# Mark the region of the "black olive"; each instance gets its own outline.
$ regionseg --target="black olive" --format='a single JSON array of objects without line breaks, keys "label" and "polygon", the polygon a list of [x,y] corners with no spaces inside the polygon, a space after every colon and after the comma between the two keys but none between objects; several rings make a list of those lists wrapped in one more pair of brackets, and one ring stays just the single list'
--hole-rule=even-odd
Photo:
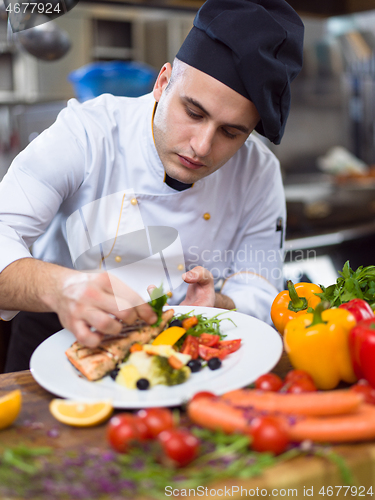
[{"label": "black olive", "polygon": [[119,368],[116,368],[112,370],[109,374],[112,379],[115,380],[119,372]]},{"label": "black olive", "polygon": [[187,365],[193,373],[196,372],[200,371],[202,364],[200,360],[196,359],[191,359],[187,364]]},{"label": "black olive", "polygon": [[176,319],[170,322],[169,327],[178,326],[178,327],[182,327],[182,321],[178,319]]},{"label": "black olive", "polygon": [[148,389],[150,385],[149,381],[145,378],[142,378],[137,381],[136,385],[139,390],[146,390]]},{"label": "black olive", "polygon": [[208,363],[208,367],[212,370],[215,370],[221,367],[222,363],[220,359],[216,357],[212,357],[214,358],[209,359],[207,365]]}]

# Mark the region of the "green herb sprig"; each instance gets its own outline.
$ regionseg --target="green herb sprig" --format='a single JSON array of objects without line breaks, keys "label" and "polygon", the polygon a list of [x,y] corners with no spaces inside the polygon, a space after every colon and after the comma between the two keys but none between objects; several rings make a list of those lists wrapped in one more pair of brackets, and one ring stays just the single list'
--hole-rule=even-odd
[{"label": "green herb sprig", "polygon": [[[196,317],[198,321],[196,325],[188,329],[175,345],[178,347],[181,347],[187,335],[190,335],[199,337],[202,333],[207,333],[215,335],[219,335],[221,340],[227,336],[220,331],[220,325],[222,321],[227,320],[231,321],[235,327],[236,325],[231,318],[220,318],[218,317],[231,311],[224,311],[208,319],[204,314],[194,314],[194,310],[187,313],[175,315],[174,319],[178,319],[182,321],[192,316]],[[235,312],[235,309],[231,310]]]},{"label": "green herb sprig", "polygon": [[161,284],[159,288],[154,288],[150,294],[152,300],[147,303],[152,307],[152,308],[157,315],[158,317],[157,321],[152,325],[150,325],[155,327],[160,325],[162,318],[163,308],[164,306],[167,302],[167,295],[163,295],[163,284]]},{"label": "green herb sprig", "polygon": [[374,310],[375,304],[375,266],[359,267],[355,271],[350,268],[349,260],[345,262],[342,271],[339,272],[340,276],[337,280],[336,283],[328,287],[321,286],[323,292],[317,295],[323,300],[329,301],[331,307],[336,307],[355,298],[360,298],[366,300]]}]

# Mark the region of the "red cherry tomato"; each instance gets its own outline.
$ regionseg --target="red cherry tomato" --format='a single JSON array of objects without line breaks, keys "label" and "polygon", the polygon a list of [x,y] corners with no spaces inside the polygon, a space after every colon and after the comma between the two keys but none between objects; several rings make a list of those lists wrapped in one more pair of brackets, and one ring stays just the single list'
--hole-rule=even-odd
[{"label": "red cherry tomato", "polygon": [[188,465],[198,454],[200,442],[191,432],[186,429],[180,428],[175,428],[166,430],[159,434],[158,438],[163,448],[165,455],[180,467]]},{"label": "red cherry tomato", "polygon": [[255,382],[255,388],[260,390],[267,391],[278,392],[281,388],[283,386],[283,382],[281,378],[275,374],[271,373],[267,373],[257,378]]},{"label": "red cherry tomato", "polygon": [[197,399],[204,398],[216,398],[216,396],[214,393],[207,391],[201,391],[193,395],[190,401],[193,401]]},{"label": "red cherry tomato", "polygon": [[295,393],[312,392],[317,391],[317,388],[312,380],[302,378],[295,381],[285,385],[286,391],[288,393]]},{"label": "red cherry tomato", "polygon": [[119,414],[112,417],[107,426],[107,431],[106,433],[107,439],[111,446],[118,452],[125,453],[133,443],[141,439],[139,428],[137,426],[136,420],[133,415],[122,413],[124,414]]},{"label": "red cherry tomato", "polygon": [[241,339],[235,339],[233,340],[228,340],[220,341],[218,344],[219,349],[222,350],[222,349],[226,351],[227,353],[228,354],[237,351],[241,346]]},{"label": "red cherry tomato", "polygon": [[367,381],[363,379],[360,379],[357,384],[351,386],[350,389],[351,390],[358,393],[362,394],[364,397],[364,402],[368,404],[375,404],[375,389],[371,387]]},{"label": "red cherry tomato", "polygon": [[313,379],[309,373],[303,370],[295,369],[288,372],[284,380],[284,384],[291,383],[295,382],[295,381],[303,379],[307,379],[313,382]]},{"label": "red cherry tomato", "polygon": [[138,430],[140,437],[141,440],[145,440],[150,439],[150,434],[148,428],[142,419],[140,418],[136,415],[134,418],[135,424]]},{"label": "red cherry tomato", "polygon": [[174,424],[172,412],[166,408],[149,408],[147,409],[139,410],[137,413],[137,417],[144,423],[148,430],[147,437],[150,438],[155,438],[158,434],[167,429],[174,427]]},{"label": "red cherry tomato", "polygon": [[220,336],[218,335],[210,334],[206,333],[202,333],[198,338],[199,345],[200,344],[205,345],[209,347],[216,347],[218,344],[220,340]]},{"label": "red cherry tomato", "polygon": [[259,417],[255,419],[255,424],[249,429],[252,437],[252,441],[251,445],[252,449],[258,452],[271,452],[277,455],[285,451],[289,444],[289,438],[287,433],[280,422],[276,418],[270,417]]},{"label": "red cherry tomato", "polygon": [[198,338],[194,336],[190,335],[188,335],[185,340],[180,351],[181,353],[188,354],[190,355],[192,359],[197,359],[199,355],[199,345]]},{"label": "red cherry tomato", "polygon": [[200,344],[199,347],[199,356],[203,359],[207,361],[212,358],[215,357],[222,359],[225,357],[225,354],[221,352],[221,350],[217,348],[210,347]]}]

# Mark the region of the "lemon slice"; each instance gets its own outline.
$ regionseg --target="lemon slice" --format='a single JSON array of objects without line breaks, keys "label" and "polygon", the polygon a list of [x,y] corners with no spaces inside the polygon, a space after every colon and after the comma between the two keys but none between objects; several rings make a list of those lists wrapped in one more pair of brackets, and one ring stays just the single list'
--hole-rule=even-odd
[{"label": "lemon slice", "polygon": [[21,409],[22,403],[22,398],[21,391],[17,389],[11,392],[0,398],[0,429],[3,429],[11,425],[17,417]]},{"label": "lemon slice", "polygon": [[52,415],[59,421],[68,425],[80,427],[87,427],[97,425],[103,422],[109,418],[113,412],[113,408],[110,401],[100,401],[92,403],[72,400],[54,399],[50,403],[49,408]]}]

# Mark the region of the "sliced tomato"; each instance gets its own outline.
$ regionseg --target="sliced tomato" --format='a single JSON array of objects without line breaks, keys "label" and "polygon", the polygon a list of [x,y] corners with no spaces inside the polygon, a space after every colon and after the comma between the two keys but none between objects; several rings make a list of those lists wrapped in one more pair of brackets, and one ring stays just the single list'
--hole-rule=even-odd
[{"label": "sliced tomato", "polygon": [[220,340],[220,336],[218,335],[211,334],[207,333],[202,333],[198,338],[198,343],[210,347],[216,347],[218,344]]},{"label": "sliced tomato", "polygon": [[226,355],[222,350],[215,348],[206,346],[201,344],[200,346],[199,344],[199,356],[203,359],[207,361],[212,358],[216,357],[223,360]]},{"label": "sliced tomato", "polygon": [[185,340],[180,351],[182,353],[190,355],[192,359],[197,359],[199,355],[199,345],[198,338],[191,335],[188,335]]},{"label": "sliced tomato", "polygon": [[241,339],[233,339],[235,340],[219,341],[218,346],[219,349],[225,349],[226,353],[228,354],[236,351],[240,348],[241,344]]}]

